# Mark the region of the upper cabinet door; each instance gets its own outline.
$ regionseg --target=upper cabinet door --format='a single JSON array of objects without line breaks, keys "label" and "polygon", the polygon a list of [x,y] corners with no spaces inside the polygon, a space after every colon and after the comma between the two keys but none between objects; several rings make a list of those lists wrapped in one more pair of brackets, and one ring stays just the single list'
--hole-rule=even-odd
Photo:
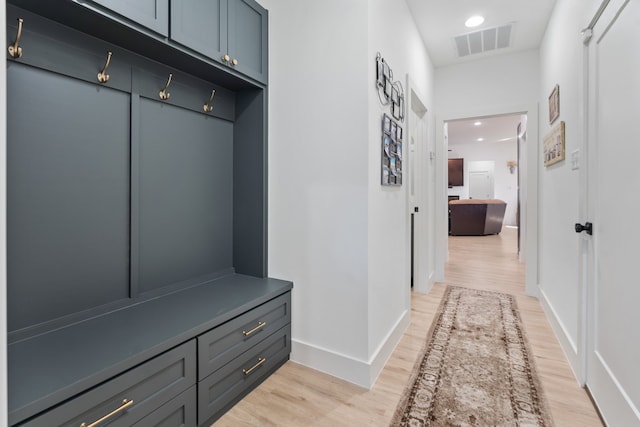
[{"label": "upper cabinet door", "polygon": [[94,3],[101,5],[110,10],[119,14],[128,19],[152,30],[164,36],[169,36],[168,26],[169,20],[169,0],[94,0]]},{"label": "upper cabinet door", "polygon": [[220,62],[227,51],[227,0],[172,0],[171,5],[171,39],[185,46],[201,53]]},{"label": "upper cabinet door", "polygon": [[171,0],[171,39],[222,64],[238,70],[245,75],[265,83],[267,82],[267,11],[252,0]]},{"label": "upper cabinet door", "polygon": [[267,82],[268,70],[268,12],[253,0],[228,0],[228,54],[231,59],[232,66],[244,74],[265,83]]}]

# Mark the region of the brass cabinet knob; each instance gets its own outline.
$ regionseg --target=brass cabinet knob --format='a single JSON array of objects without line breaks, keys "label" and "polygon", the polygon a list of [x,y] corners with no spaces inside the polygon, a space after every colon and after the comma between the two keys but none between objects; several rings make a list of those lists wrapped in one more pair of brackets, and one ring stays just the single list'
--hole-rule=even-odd
[{"label": "brass cabinet knob", "polygon": [[222,56],[222,61],[226,63],[230,61],[230,56],[227,54],[226,54]]},{"label": "brass cabinet knob", "polygon": [[238,60],[234,58],[231,62],[232,65],[234,66],[238,65]]}]

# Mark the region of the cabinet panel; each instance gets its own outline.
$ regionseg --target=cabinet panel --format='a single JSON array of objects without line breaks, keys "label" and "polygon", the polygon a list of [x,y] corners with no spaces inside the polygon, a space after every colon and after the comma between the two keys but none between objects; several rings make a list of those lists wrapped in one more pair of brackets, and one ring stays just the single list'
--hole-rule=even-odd
[{"label": "cabinet panel", "polygon": [[266,10],[252,0],[229,0],[228,47],[229,55],[238,62],[235,68],[246,75],[266,83],[268,70],[268,63],[267,59],[268,51],[268,18]]},{"label": "cabinet panel", "polygon": [[217,61],[226,53],[227,45],[227,0],[172,0],[171,5],[171,38],[176,41]]},{"label": "cabinet panel", "polygon": [[198,383],[198,421],[200,425],[204,422],[220,415],[231,405],[239,400],[257,384],[282,363],[287,360],[291,349],[290,325],[288,325],[238,357],[208,377]]},{"label": "cabinet panel", "polygon": [[198,338],[199,379],[202,379],[232,360],[257,343],[290,322],[291,316],[290,306],[291,302],[291,294],[287,293],[252,310]]},{"label": "cabinet panel", "polygon": [[140,99],[139,124],[139,165],[135,166],[134,175],[139,181],[139,290],[143,292],[217,272],[232,267],[233,211],[233,124],[220,119],[147,99]]},{"label": "cabinet panel", "polygon": [[7,72],[7,91],[11,106],[7,109],[8,145],[8,270],[9,332],[129,297],[128,260],[129,234],[129,94],[16,63],[10,63]]},{"label": "cabinet panel", "polygon": [[181,44],[259,81],[266,83],[267,79],[268,21],[267,11],[252,0],[215,0],[211,1],[173,0],[171,8],[171,38]]},{"label": "cabinet panel", "polygon": [[197,424],[197,389],[195,385],[189,389],[170,401],[166,403],[134,425],[132,427],[195,427]]},{"label": "cabinet panel", "polygon": [[25,427],[78,426],[83,422],[90,424],[123,405],[125,399],[134,401],[129,407],[110,418],[109,426],[130,426],[152,412],[178,394],[195,384],[196,374],[196,363],[195,340],[192,340],[155,358],[115,378],[24,424]]},{"label": "cabinet panel", "polygon": [[165,36],[168,36],[169,8],[169,0],[93,0],[93,2],[103,6],[129,19]]}]

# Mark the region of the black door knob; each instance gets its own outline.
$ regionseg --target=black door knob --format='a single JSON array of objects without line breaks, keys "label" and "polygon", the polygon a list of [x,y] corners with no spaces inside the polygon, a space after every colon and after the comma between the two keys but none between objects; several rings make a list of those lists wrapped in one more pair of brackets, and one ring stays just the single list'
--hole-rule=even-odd
[{"label": "black door knob", "polygon": [[578,233],[583,232],[581,231],[586,231],[588,235],[592,235],[593,230],[593,226],[591,222],[587,222],[583,225],[578,223],[575,224],[575,232]]}]

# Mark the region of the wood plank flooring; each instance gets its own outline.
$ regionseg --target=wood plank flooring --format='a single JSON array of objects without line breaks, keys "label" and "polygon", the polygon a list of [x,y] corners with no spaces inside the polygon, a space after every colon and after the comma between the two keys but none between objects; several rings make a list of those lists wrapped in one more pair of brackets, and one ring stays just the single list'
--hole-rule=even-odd
[{"label": "wood plank flooring", "polygon": [[517,261],[516,229],[505,228],[499,236],[449,237],[449,260],[446,267],[446,282],[435,286],[428,295],[412,293],[412,321],[373,388],[368,390],[293,362],[288,362],[218,421],[216,426],[388,426],[409,378],[410,373],[424,345],[426,336],[447,284],[508,293],[515,296],[534,357],[537,370],[555,422],[557,427],[571,426],[603,426],[585,391],[579,386],[557,341],[537,299],[525,295],[524,288],[525,266]]}]

